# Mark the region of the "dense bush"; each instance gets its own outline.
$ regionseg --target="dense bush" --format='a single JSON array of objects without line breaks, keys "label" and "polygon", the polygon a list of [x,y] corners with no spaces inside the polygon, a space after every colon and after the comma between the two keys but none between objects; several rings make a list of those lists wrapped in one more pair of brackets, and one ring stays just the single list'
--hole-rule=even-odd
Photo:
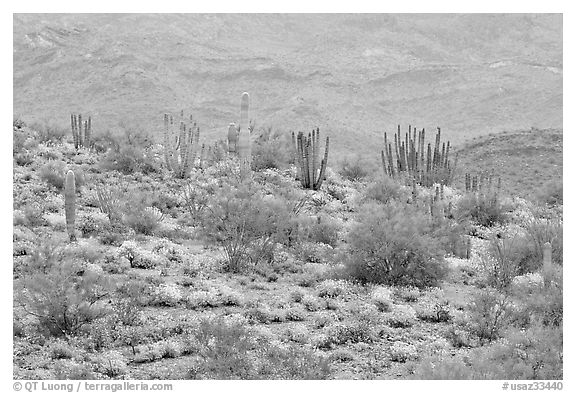
[{"label": "dense bush", "polygon": [[223,247],[226,258],[224,269],[228,271],[241,271],[260,262],[272,262],[275,245],[285,234],[285,226],[289,221],[289,212],[285,202],[270,196],[264,197],[258,185],[250,180],[226,184],[214,195],[209,206],[205,209],[202,215],[202,228],[205,236],[209,242]]},{"label": "dense bush", "polygon": [[43,124],[35,123],[29,127],[34,130],[35,138],[39,143],[50,144],[56,144],[61,143],[64,138],[68,133],[67,129],[61,128],[52,124],[44,123]]},{"label": "dense bush", "polygon": [[536,380],[563,380],[563,334],[561,328],[548,328],[536,325],[522,331],[513,329],[508,331],[501,340],[496,341],[492,344],[475,349],[465,357],[458,357],[444,356],[422,360],[416,368],[413,377],[415,379],[465,379]]},{"label": "dense bush", "polygon": [[519,247],[520,243],[517,236],[500,235],[498,236],[493,236],[490,241],[487,253],[482,255],[480,261],[481,272],[483,273],[486,284],[499,290],[507,290],[515,276],[519,274],[519,260],[524,257],[519,251]]},{"label": "dense bush", "polygon": [[355,158],[351,158],[347,156],[342,159],[339,164],[338,172],[342,178],[352,181],[361,181],[365,179],[375,172],[376,170],[372,164],[367,162],[358,155]]},{"label": "dense bush", "polygon": [[536,193],[535,197],[536,201],[541,202],[549,206],[555,206],[563,204],[563,183],[562,179],[554,179],[543,185]]},{"label": "dense bush", "polygon": [[463,196],[458,202],[456,208],[456,213],[458,217],[470,219],[482,226],[491,227],[497,224],[505,224],[508,218],[506,214],[509,210],[501,200],[498,194],[494,192],[484,193],[477,192],[479,193],[469,193]]},{"label": "dense bush", "polygon": [[123,199],[118,202],[119,212],[123,224],[132,229],[137,233],[147,235],[152,235],[159,226],[161,221],[165,218],[161,210],[153,206],[155,199],[155,194],[147,192],[129,192],[124,194]]},{"label": "dense bush", "polygon": [[44,271],[39,271],[28,276],[21,281],[17,301],[26,312],[37,317],[40,325],[47,333],[56,336],[77,334],[84,325],[104,316],[109,312],[105,300],[112,290],[111,282],[103,275],[101,270],[88,268],[68,258],[57,258],[61,259],[56,263],[46,260],[50,265],[45,267]]},{"label": "dense bush", "polygon": [[385,204],[389,203],[395,200],[409,199],[409,192],[405,190],[399,182],[388,176],[383,176],[383,177],[369,184],[365,189],[363,193],[364,199],[370,201],[370,200]]},{"label": "dense bush", "polygon": [[302,217],[297,220],[299,234],[297,239],[301,242],[309,242],[326,244],[332,247],[336,247],[339,237],[339,232],[342,226],[338,221],[326,216],[319,216],[315,218],[311,217]]},{"label": "dense bush", "polygon": [[330,374],[329,361],[306,348],[299,348],[293,345],[280,347],[271,344],[267,338],[254,333],[239,322],[227,321],[223,318],[207,319],[202,319],[190,338],[190,345],[199,356],[199,361],[192,366],[188,376],[193,379],[326,379]]},{"label": "dense bush", "polygon": [[347,242],[349,246],[345,262],[348,275],[364,283],[367,282],[421,287],[436,286],[446,274],[446,270],[441,251],[433,237],[429,234],[430,230],[429,220],[426,216],[413,208],[402,204],[383,206],[375,204],[368,204],[358,217],[358,223],[352,227],[347,237]]},{"label": "dense bush", "polygon": [[548,242],[552,245],[552,262],[562,266],[563,264],[563,226],[562,217],[552,217],[535,217],[534,219],[526,220],[523,225],[529,239],[528,246],[531,250],[532,263],[527,267],[522,266],[521,273],[535,270],[533,269],[541,267],[543,258],[543,245]]},{"label": "dense bush", "polygon": [[275,132],[270,128],[260,131],[260,135],[257,137],[252,146],[252,161],[251,165],[253,170],[258,171],[266,169],[280,169],[285,168],[292,158],[290,154],[293,150],[285,136]]},{"label": "dense bush", "polygon": [[[62,191],[64,187],[64,183],[66,174],[69,168],[62,162],[51,161],[46,164],[40,169],[40,178],[45,182],[54,187],[59,191]],[[73,168],[76,184],[77,191],[84,183],[84,176],[83,171],[77,168]]]},{"label": "dense bush", "polygon": [[468,330],[480,339],[481,343],[491,342],[501,337],[504,330],[510,322],[514,308],[510,297],[491,288],[487,288],[476,294],[469,306],[469,319],[467,323]]}]

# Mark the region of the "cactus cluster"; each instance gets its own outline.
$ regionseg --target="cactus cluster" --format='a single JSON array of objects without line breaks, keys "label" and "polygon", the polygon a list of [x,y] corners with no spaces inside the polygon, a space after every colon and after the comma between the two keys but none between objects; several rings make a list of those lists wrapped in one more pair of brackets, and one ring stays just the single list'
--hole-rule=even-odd
[{"label": "cactus cluster", "polygon": [[71,114],[71,128],[75,149],[78,149],[82,147],[87,147],[88,149],[91,145],[91,118],[89,115],[88,120],[82,121],[82,114]]},{"label": "cactus cluster", "polygon": [[297,136],[292,131],[292,138],[295,155],[295,160],[297,167],[297,180],[299,179],[303,187],[307,189],[319,190],[325,178],[325,172],[328,159],[329,149],[329,136],[326,137],[324,157],[319,162],[320,146],[320,132],[318,128],[309,133],[307,138],[303,132],[299,132]]},{"label": "cactus cluster", "polygon": [[409,126],[404,138],[402,136],[399,124],[398,131],[394,135],[394,142],[389,142],[385,131],[384,136],[384,150],[381,151],[381,157],[383,169],[385,174],[392,177],[396,177],[402,173],[407,173],[411,177],[415,179],[417,183],[423,186],[429,187],[436,183],[449,185],[453,179],[456,160],[452,163],[449,159],[450,151],[450,142],[441,142],[441,131],[439,127],[437,131],[433,149],[431,142],[426,145],[425,134],[425,129],[419,131],[414,127]]},{"label": "cactus cluster", "polygon": [[117,217],[116,212],[114,208],[115,202],[112,197],[112,193],[103,189],[98,184],[96,187],[97,195],[99,202],[100,211],[108,216],[110,222],[113,222]]},{"label": "cactus cluster", "polygon": [[496,178],[496,177],[494,172],[488,173],[484,172],[479,175],[472,176],[469,172],[465,174],[465,188],[466,192],[478,192],[483,191],[494,192],[499,195],[501,188],[501,177]]},{"label": "cactus cluster", "polygon": [[65,180],[64,196],[65,200],[65,209],[66,225],[69,238],[72,242],[76,241],[75,227],[76,205],[76,189],[75,176],[73,170],[68,170]]},{"label": "cactus cluster", "polygon": [[190,114],[188,125],[184,120],[184,111],[180,112],[180,120],[176,121],[171,115],[164,114],[164,149],[165,161],[167,168],[173,172],[177,178],[187,178],[190,174],[191,165],[193,164],[199,154],[199,136],[200,132],[199,128]]},{"label": "cactus cluster", "polygon": [[237,154],[239,157],[243,168],[250,168],[251,162],[251,144],[250,135],[253,127],[249,120],[250,95],[245,91],[241,96],[240,115],[240,121],[238,127],[234,123],[230,123],[228,129],[228,152],[232,154]]}]

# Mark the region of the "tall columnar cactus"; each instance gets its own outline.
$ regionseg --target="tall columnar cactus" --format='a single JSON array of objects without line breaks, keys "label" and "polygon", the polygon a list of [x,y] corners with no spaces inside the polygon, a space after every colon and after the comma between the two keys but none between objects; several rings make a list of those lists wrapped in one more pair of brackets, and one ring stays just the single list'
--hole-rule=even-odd
[{"label": "tall columnar cactus", "polygon": [[180,120],[177,125],[173,117],[167,114],[164,115],[164,152],[166,167],[173,172],[177,178],[187,178],[190,174],[190,168],[197,158],[199,150],[199,138],[200,130],[190,115],[188,124],[185,124],[183,110],[180,115]]},{"label": "tall columnar cactus", "polygon": [[299,132],[296,138],[293,132],[292,137],[295,144],[294,149],[296,153],[296,163],[298,175],[297,178],[301,183],[303,187],[308,189],[319,190],[325,178],[325,173],[329,151],[329,136],[326,137],[325,150],[323,159],[319,163],[320,145],[320,134],[319,127],[306,137],[303,132]]},{"label": "tall columnar cactus", "polygon": [[117,217],[115,207],[115,202],[112,197],[112,193],[103,189],[100,186],[96,185],[96,189],[100,207],[100,211],[108,216],[110,222],[114,222]]},{"label": "tall columnar cactus", "polygon": [[87,147],[87,148],[91,147],[91,137],[92,133],[91,128],[91,119],[90,115],[87,120],[83,122],[81,114],[76,115],[71,113],[71,129],[75,148]]},{"label": "tall columnar cactus", "polygon": [[234,123],[230,123],[228,130],[228,152],[231,153],[236,153],[237,151],[238,135],[238,131],[235,124]]},{"label": "tall columnar cactus", "polygon": [[398,129],[394,136],[393,147],[392,142],[388,142],[388,138],[386,133],[384,133],[384,148],[381,152],[381,159],[384,172],[387,176],[395,177],[402,173],[408,173],[410,177],[415,178],[418,184],[428,187],[435,183],[449,185],[453,179],[456,159],[452,164],[449,159],[450,147],[450,141],[445,143],[441,142],[441,131],[438,127],[434,145],[433,147],[431,143],[426,144],[424,129],[417,132],[416,128],[409,127],[403,139],[399,125]]},{"label": "tall columnar cactus", "polygon": [[501,179],[500,175],[495,182],[496,175],[493,170],[491,173],[483,172],[478,175],[473,175],[470,173],[465,173],[465,191],[470,192],[499,195],[501,190]]},{"label": "tall columnar cactus", "polygon": [[65,196],[65,210],[67,231],[71,242],[76,241],[75,228],[76,191],[75,176],[73,170],[68,170],[65,181],[64,198]]},{"label": "tall columnar cactus", "polygon": [[251,152],[250,133],[249,112],[250,98],[248,92],[243,92],[241,99],[240,117],[239,132],[237,142],[237,149],[242,165],[249,168],[251,163]]}]

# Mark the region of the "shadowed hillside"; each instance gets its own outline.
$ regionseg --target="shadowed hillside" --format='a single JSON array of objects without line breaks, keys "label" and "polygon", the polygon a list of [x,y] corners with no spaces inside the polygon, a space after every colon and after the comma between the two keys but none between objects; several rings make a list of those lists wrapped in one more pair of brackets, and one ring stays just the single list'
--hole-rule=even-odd
[{"label": "shadowed hillside", "polygon": [[458,144],[473,135],[482,135],[494,131],[562,126],[562,17],[558,15],[425,15],[409,14],[379,15],[226,15],[117,14],[65,15],[18,14],[14,16],[14,113],[28,120],[51,121],[66,127],[70,111],[92,113],[96,129],[115,128],[122,122],[128,127],[153,131],[161,127],[162,113],[186,108],[194,113],[208,139],[224,136],[229,122],[238,120],[238,94],[248,90],[252,97],[252,116],[259,126],[271,126],[283,130],[321,128],[335,135],[332,147],[337,151],[348,150],[378,152],[382,130],[408,124],[432,129],[441,125],[446,136]]},{"label": "shadowed hillside", "polygon": [[502,133],[485,137],[474,139],[460,149],[459,154],[459,163],[461,175],[458,179],[459,186],[464,188],[464,177],[463,173],[468,172],[477,176],[482,171],[491,172],[502,178],[502,187],[509,194],[531,198],[554,182],[562,184],[563,176],[563,143],[561,130],[544,130],[532,129],[527,131],[508,133]]}]

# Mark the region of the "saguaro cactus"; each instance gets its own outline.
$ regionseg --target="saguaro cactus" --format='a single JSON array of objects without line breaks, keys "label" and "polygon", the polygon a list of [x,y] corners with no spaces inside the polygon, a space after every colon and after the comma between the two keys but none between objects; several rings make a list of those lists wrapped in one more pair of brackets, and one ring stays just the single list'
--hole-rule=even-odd
[{"label": "saguaro cactus", "polygon": [[71,129],[75,148],[77,149],[81,147],[90,147],[91,143],[91,118],[89,115],[88,120],[83,122],[81,114],[76,115],[71,113]]},{"label": "saguaro cactus", "polygon": [[181,111],[179,126],[176,126],[173,117],[167,114],[164,115],[164,148],[165,162],[168,169],[174,172],[175,176],[179,178],[187,178],[190,173],[190,166],[196,160],[199,149],[199,136],[200,132],[199,128],[190,114],[188,126],[184,121],[183,111]]},{"label": "saguaro cactus", "polygon": [[251,161],[251,150],[250,135],[249,112],[250,98],[248,92],[243,92],[241,99],[240,118],[239,131],[237,143],[237,147],[240,160],[244,166],[250,167]]},{"label": "saguaro cactus", "polygon": [[299,132],[297,138],[292,132],[292,138],[295,144],[297,172],[299,171],[297,178],[301,183],[303,187],[308,189],[319,190],[324,180],[329,151],[329,137],[326,138],[324,157],[319,163],[320,143],[320,132],[318,128],[306,137],[303,132]]},{"label": "saguaro cactus", "polygon": [[74,172],[70,170],[66,174],[64,195],[65,199],[65,210],[67,231],[71,242],[76,241],[75,228],[76,191],[75,178]]}]

